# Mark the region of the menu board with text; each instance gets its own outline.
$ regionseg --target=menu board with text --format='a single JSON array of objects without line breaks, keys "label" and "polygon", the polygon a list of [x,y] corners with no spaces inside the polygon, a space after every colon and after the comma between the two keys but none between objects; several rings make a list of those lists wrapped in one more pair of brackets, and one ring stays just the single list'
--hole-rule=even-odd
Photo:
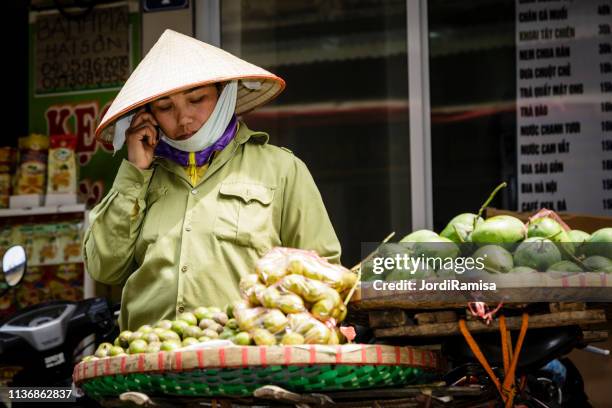
[{"label": "menu board with text", "polygon": [[518,211],[533,211],[544,207],[552,210],[599,215],[612,215],[612,0],[551,1],[537,0],[516,0],[517,122]]}]

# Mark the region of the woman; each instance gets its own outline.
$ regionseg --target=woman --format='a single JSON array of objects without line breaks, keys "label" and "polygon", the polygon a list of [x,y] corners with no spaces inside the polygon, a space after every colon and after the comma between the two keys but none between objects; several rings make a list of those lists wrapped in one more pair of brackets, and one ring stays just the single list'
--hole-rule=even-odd
[{"label": "woman", "polygon": [[95,280],[108,284],[123,284],[120,324],[122,330],[133,330],[142,325],[164,319],[174,319],[176,315],[199,306],[221,306],[239,298],[238,283],[242,276],[253,271],[254,262],[272,247],[282,246],[312,249],[333,262],[340,261],[340,246],[316,186],[305,165],[289,151],[269,145],[267,133],[251,131],[236,115],[249,111],[274,98],[285,87],[282,79],[217,48],[168,29],[131,75],[97,128],[95,137],[114,146],[116,152],[126,142],[128,152],[106,197],[92,210],[83,245],[83,252],[87,270]]}]

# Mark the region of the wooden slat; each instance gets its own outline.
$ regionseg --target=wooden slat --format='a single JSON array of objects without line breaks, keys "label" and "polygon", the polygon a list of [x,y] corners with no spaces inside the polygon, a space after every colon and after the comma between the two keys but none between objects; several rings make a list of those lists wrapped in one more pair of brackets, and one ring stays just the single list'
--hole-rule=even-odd
[{"label": "wooden slat", "polygon": [[444,323],[457,322],[458,320],[457,312],[450,310],[446,311],[442,311],[426,313],[421,313],[415,314],[415,318],[419,325],[437,323]]},{"label": "wooden slat", "polygon": [[411,324],[411,320],[406,315],[405,311],[398,309],[394,309],[390,310],[374,311],[369,312],[369,324],[371,328],[392,327],[396,327]]},{"label": "wooden slat", "polygon": [[[603,310],[588,310],[586,311],[553,313],[542,315],[529,316],[529,328],[561,327],[566,326],[584,324],[591,324],[605,322],[605,314]],[[376,337],[401,337],[405,336],[418,337],[425,337],[459,335],[460,333],[457,323],[436,323],[427,325],[407,326],[375,330]],[[466,324],[471,333],[499,331],[499,322],[496,320],[489,325],[481,321],[467,321]],[[506,323],[509,330],[519,330],[521,323],[521,317],[507,317]]]},{"label": "wooden slat", "polygon": [[564,311],[582,311],[586,310],[586,303],[582,302],[554,302],[549,304],[549,308],[550,312],[554,313]]}]

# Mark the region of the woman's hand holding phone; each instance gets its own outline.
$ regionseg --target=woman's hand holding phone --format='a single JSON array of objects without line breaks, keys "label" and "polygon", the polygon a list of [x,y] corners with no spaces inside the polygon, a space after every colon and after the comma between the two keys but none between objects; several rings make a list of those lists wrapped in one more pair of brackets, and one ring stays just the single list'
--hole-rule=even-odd
[{"label": "woman's hand holding phone", "polygon": [[134,116],[130,126],[126,131],[126,140],[128,152],[128,160],[140,169],[148,169],[153,161],[155,147],[156,147],[159,140],[158,124],[153,115],[144,108],[141,108]]}]

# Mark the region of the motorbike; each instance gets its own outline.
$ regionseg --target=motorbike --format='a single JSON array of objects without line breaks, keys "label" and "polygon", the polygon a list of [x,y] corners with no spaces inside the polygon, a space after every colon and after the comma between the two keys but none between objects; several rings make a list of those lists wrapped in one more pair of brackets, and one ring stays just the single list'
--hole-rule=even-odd
[{"label": "motorbike", "polygon": [[[0,366],[7,366],[19,368],[8,385],[12,387],[55,387],[72,388],[77,396],[77,402],[72,406],[97,406],[96,402],[79,393],[72,381],[73,368],[85,351],[97,344],[115,338],[118,334],[118,328],[116,324],[117,305],[110,304],[106,298],[95,297],[79,301],[50,301],[25,308],[0,323]],[[14,246],[7,250],[3,258],[3,269],[6,285],[2,296],[19,285],[25,275],[27,267],[27,259],[24,247]],[[28,406],[14,403],[11,406]]]},{"label": "motorbike", "polygon": [[[518,359],[515,376],[518,389],[514,403],[518,406],[533,408],[561,408],[565,407],[588,408],[592,407],[584,390],[584,384],[581,374],[566,355],[574,349],[581,349],[598,354],[606,355],[610,352],[583,343],[583,331],[576,325],[567,327],[535,329],[528,332]],[[441,351],[453,365],[453,369],[446,375],[445,379],[448,385],[480,386],[496,394],[495,384],[489,374],[485,371],[464,339],[455,337],[443,342]],[[499,333],[489,333],[474,336],[487,359],[496,377],[503,378],[503,356]]]}]

